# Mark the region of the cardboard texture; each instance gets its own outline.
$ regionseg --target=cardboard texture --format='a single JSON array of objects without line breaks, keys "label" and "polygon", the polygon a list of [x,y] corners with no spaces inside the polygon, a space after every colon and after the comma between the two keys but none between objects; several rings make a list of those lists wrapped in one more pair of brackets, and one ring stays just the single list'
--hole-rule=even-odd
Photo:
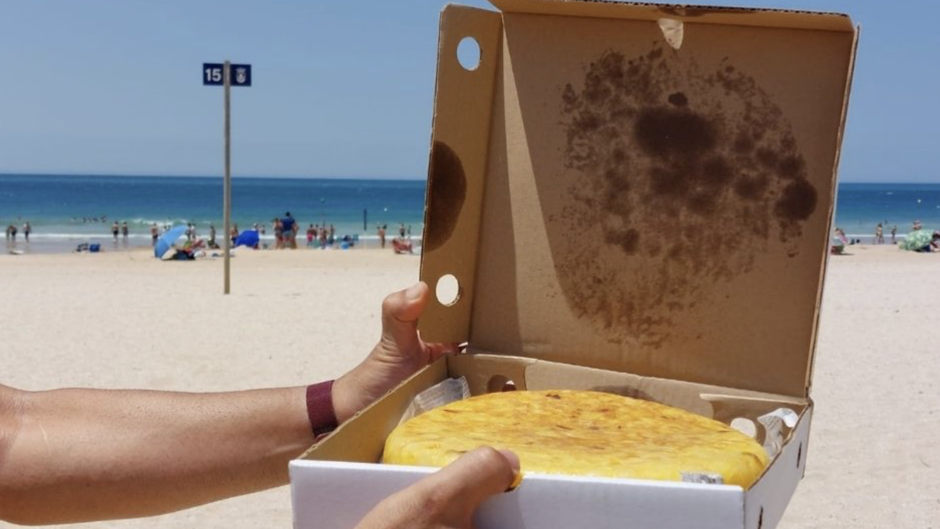
[{"label": "cardboard texture", "polygon": [[[713,485],[527,475],[519,489],[486,503],[475,520],[480,528],[585,526],[600,528],[707,527],[774,528],[804,472],[812,407],[809,391],[838,162],[858,33],[848,16],[793,11],[554,0],[492,0],[499,12],[450,5],[442,11],[421,277],[432,286],[449,273],[459,284],[457,300],[447,305],[433,299],[419,323],[424,340],[466,342],[468,353],[432,364],[290,464],[296,527],[351,527],[382,498],[434,470],[377,464],[386,438],[416,394],[447,377],[466,376],[473,395],[498,390],[509,380],[521,389],[594,389],[657,401],[730,423],[735,418],[752,420],[777,408],[789,408],[801,416],[763,476],[749,490]],[[457,45],[465,38],[475,39],[481,50],[480,65],[468,70],[457,61]]]}]

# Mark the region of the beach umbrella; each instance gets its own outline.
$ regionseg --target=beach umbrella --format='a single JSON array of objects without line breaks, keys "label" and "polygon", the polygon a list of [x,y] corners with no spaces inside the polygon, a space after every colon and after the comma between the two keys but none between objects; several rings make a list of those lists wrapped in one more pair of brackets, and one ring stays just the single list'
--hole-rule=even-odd
[{"label": "beach umbrella", "polygon": [[158,240],[154,248],[155,257],[162,258],[172,247],[172,246],[179,237],[183,236],[187,228],[186,226],[176,226],[165,232]]},{"label": "beach umbrella", "polygon": [[235,247],[242,246],[254,247],[258,245],[260,239],[258,231],[252,230],[246,230],[237,236],[235,243]]},{"label": "beach umbrella", "polygon": [[914,251],[919,250],[929,245],[932,240],[933,234],[928,230],[921,230],[923,229],[910,232],[904,240],[900,241],[899,246],[902,250]]}]

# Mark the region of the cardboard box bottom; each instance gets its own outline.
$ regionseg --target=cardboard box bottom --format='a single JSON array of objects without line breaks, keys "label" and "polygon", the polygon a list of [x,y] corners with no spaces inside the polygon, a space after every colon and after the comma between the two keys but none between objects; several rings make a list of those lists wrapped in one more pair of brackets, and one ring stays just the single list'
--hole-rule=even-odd
[{"label": "cardboard box bottom", "polygon": [[429,366],[338,429],[290,465],[294,527],[298,529],[352,528],[381,500],[437,470],[432,468],[378,464],[386,437],[399,422],[415,395],[447,377],[466,376],[474,395],[500,389],[509,380],[520,389],[595,389],[653,400],[692,411],[728,423],[738,417],[751,420],[776,408],[789,407],[801,417],[789,434],[782,449],[758,481],[748,491],[735,486],[624,479],[527,474],[518,489],[489,500],[478,510],[475,521],[478,529],[590,527],[596,529],[658,529],[695,527],[699,529],[771,529],[777,525],[804,471],[813,402],[734,389],[658,379],[502,355],[474,354],[448,358]]}]

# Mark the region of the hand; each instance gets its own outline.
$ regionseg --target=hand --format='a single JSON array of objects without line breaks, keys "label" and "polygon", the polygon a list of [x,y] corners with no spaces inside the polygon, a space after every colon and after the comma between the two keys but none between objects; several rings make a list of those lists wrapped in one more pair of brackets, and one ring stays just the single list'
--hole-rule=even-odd
[{"label": "hand", "polygon": [[429,289],[425,283],[419,282],[408,289],[394,293],[385,298],[382,305],[382,337],[367,358],[355,368],[338,379],[333,386],[333,401],[338,423],[342,423],[367,406],[423,367],[448,353],[455,353],[458,348],[457,344],[429,344],[422,341],[417,333],[417,322],[428,301]]},{"label": "hand", "polygon": [[492,496],[506,491],[513,483],[520,470],[520,461],[512,452],[495,450],[488,447],[482,447],[464,455],[446,467],[382,501],[357,525],[356,529],[471,529],[473,515],[479,505]]}]

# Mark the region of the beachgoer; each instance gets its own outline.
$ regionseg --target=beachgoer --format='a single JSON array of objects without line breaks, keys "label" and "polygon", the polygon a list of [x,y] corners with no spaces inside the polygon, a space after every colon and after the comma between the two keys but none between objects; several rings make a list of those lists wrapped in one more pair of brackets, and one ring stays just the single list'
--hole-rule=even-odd
[{"label": "beachgoer", "polygon": [[283,249],[283,230],[281,220],[278,218],[273,218],[272,221],[272,228],[274,232],[275,236],[275,249]]},{"label": "beachgoer", "polygon": [[238,225],[234,224],[230,231],[230,236],[232,244],[233,246],[239,234]]},{"label": "beachgoer", "polygon": [[315,232],[314,224],[310,224],[306,232],[307,247],[308,247],[312,246]]},{"label": "beachgoer", "polygon": [[399,229],[399,237],[403,239],[405,238],[406,234],[406,229],[404,224],[400,222]]},{"label": "beachgoer", "polygon": [[845,246],[851,244],[846,235],[844,231],[840,228],[836,227],[834,231],[834,240],[832,244],[829,252],[836,255],[840,255],[844,254]]},{"label": "beachgoer", "polygon": [[289,210],[281,220],[280,218],[280,228],[282,244],[281,247],[289,247],[292,249],[296,249],[296,223]]},{"label": "beachgoer", "polygon": [[321,249],[325,249],[327,246],[327,236],[328,238],[327,231],[325,223],[320,229],[319,236],[320,245]]},{"label": "beachgoer", "polygon": [[122,231],[123,241],[126,245],[127,242],[129,230],[128,225],[126,221],[123,221],[121,229]]},{"label": "beachgoer", "polygon": [[395,254],[413,254],[413,248],[412,241],[401,237],[397,237],[392,240],[392,246]]},{"label": "beachgoer", "polygon": [[[193,393],[127,390],[67,389],[48,391],[23,391],[0,384],[0,449],[4,455],[0,484],[0,520],[26,525],[72,523],[158,515],[289,483],[287,466],[320,436],[341,424],[423,367],[458,349],[456,344],[427,344],[417,335],[417,321],[429,299],[429,286],[422,283],[388,296],[382,304],[382,336],[367,358],[339,379],[307,386],[222,393]],[[474,507],[488,497],[507,489],[519,472],[518,458],[509,453],[482,447],[463,456],[453,464],[379,503],[357,526],[361,529],[385,527],[442,528],[469,528]]]},{"label": "beachgoer", "polygon": [[385,226],[377,226],[378,230],[378,234],[381,248],[384,249],[386,245],[386,230]]},{"label": "beachgoer", "polygon": [[152,223],[152,226],[150,227],[150,231],[152,239],[152,246],[156,247],[155,246],[157,242],[159,235],[159,229],[156,223]]},{"label": "beachgoer", "polygon": [[23,227],[23,231],[25,242],[28,244],[30,241],[31,226],[29,222],[28,221],[24,223]]},{"label": "beachgoer", "polygon": [[114,243],[118,243],[118,236],[120,227],[117,221],[114,221],[111,227],[113,238]]},{"label": "beachgoer", "polygon": [[209,248],[217,248],[218,246],[215,240],[216,238],[216,229],[213,224],[210,224],[209,231],[209,239],[208,244]]},{"label": "beachgoer", "polygon": [[874,244],[884,244],[885,241],[883,235],[883,226],[880,222],[875,229],[875,237]]},{"label": "beachgoer", "polygon": [[920,220],[916,220],[913,222],[912,229],[913,231],[917,231],[922,229],[922,224]]},{"label": "beachgoer", "polygon": [[892,245],[896,244],[896,242],[897,226],[895,225],[894,224],[890,232],[891,236],[891,243]]}]

